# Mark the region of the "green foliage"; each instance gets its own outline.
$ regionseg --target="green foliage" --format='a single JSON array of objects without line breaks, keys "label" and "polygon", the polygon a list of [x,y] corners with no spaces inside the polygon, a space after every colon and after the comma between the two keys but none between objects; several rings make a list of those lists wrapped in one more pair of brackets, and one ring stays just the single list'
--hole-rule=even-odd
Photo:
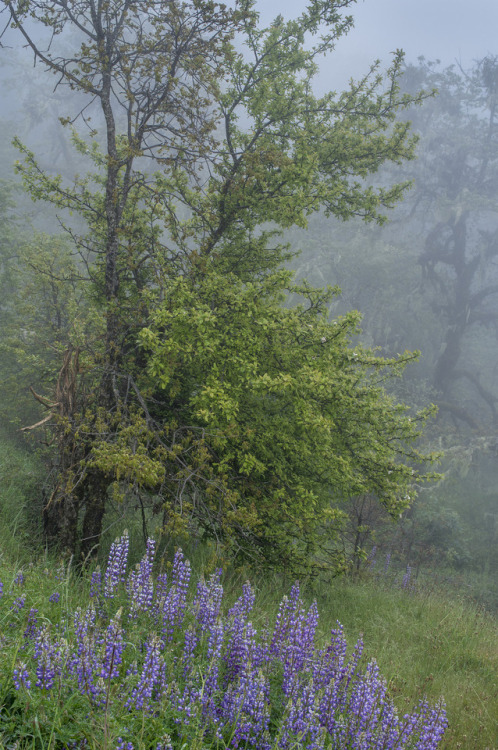
[{"label": "green foliage", "polygon": [[9,559],[17,561],[21,564],[27,563],[40,540],[39,527],[39,516],[40,510],[39,493],[40,485],[43,480],[43,466],[37,458],[15,444],[3,434],[0,434],[0,546],[3,554],[7,555]]},{"label": "green foliage", "polygon": [[[206,274],[196,283],[176,278],[167,289],[166,300],[152,315],[152,325],[141,333],[142,344],[147,351],[148,371],[156,385],[155,393],[176,429],[181,424],[206,450],[203,472],[216,489],[209,505],[200,511],[194,492],[190,492],[191,511],[208,533],[220,533],[218,518],[225,501],[225,517],[220,528],[227,543],[248,554],[300,566],[314,565],[317,541],[322,551],[335,549],[334,537],[344,514],[337,506],[337,499],[372,491],[394,516],[409,504],[410,487],[422,478],[414,465],[424,459],[411,445],[428,413],[410,416],[388,396],[382,386],[385,376],[400,371],[413,354],[388,361],[361,347],[352,348],[349,342],[358,322],[355,312],[332,322],[326,318],[327,305],[334,290],[319,292],[292,284],[288,271],[267,276],[261,283],[244,284],[232,275]],[[280,304],[283,291],[307,295],[307,302],[300,306],[285,309]]]},{"label": "green foliage", "polygon": [[30,387],[37,393],[54,391],[60,359],[69,346],[78,347],[84,341],[90,348],[95,324],[86,305],[80,275],[71,250],[65,238],[38,234],[29,240],[19,238],[13,254],[2,275],[2,281],[8,288],[0,314],[3,323],[0,336],[0,350],[2,361],[0,372],[1,413],[4,423],[14,428],[24,427],[38,421],[39,410],[30,391]]},{"label": "green foliage", "polygon": [[[356,216],[382,224],[385,211],[405,193],[406,181],[374,188],[364,180],[386,162],[398,163],[413,157],[416,139],[398,113],[425,96],[399,93],[403,55],[398,51],[384,76],[375,64],[365,77],[340,94],[315,95],[311,87],[319,56],[332,50],[337,39],[351,27],[351,18],[342,16],[350,1],[312,0],[298,20],[276,19],[267,30],[260,28],[252,1],[242,0],[233,11],[213,3],[136,4],[127,0],[112,0],[88,16],[86,2],[76,2],[69,13],[66,3],[34,0],[20,6],[5,0],[6,9],[34,53],[62,82],[98,104],[97,124],[85,139],[72,130],[73,146],[90,161],[88,174],[69,180],[44,170],[30,150],[18,142],[22,160],[16,165],[30,194],[84,220],[88,230],[76,231],[68,218],[66,224],[90,281],[81,299],[91,312],[66,338],[54,396],[44,403],[55,426],[59,471],[49,505],[53,535],[64,546],[75,549],[81,512],[84,557],[100,535],[107,499],[132,494],[162,514],[166,531],[185,529],[215,538],[229,553],[292,568],[317,564],[317,544],[325,562],[336,554],[334,535],[343,515],[336,503],[365,492],[375,493],[391,514],[398,515],[412,497],[418,462],[428,460],[411,446],[428,412],[410,416],[383,391],[387,374],[398,375],[412,354],[381,360],[375,352],[349,346],[359,318],[353,312],[331,323],[326,316],[333,294],[293,284],[288,273],[279,270],[290,254],[281,232],[292,226],[305,227],[310,216],[320,210],[344,220]],[[54,47],[42,52],[24,22],[29,15],[54,33]],[[67,57],[58,54],[57,43],[76,24],[84,41]],[[64,275],[59,280],[71,289],[65,304],[69,320],[73,317],[71,279]],[[293,310],[282,306],[289,293],[305,300]],[[56,275],[42,258],[43,274],[53,285]]]}]

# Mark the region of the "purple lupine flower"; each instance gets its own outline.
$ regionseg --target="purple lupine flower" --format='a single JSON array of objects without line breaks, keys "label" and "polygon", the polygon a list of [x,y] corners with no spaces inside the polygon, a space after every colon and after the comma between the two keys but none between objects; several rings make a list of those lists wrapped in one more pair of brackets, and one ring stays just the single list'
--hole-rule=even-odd
[{"label": "purple lupine flower", "polygon": [[202,631],[210,631],[216,622],[220,611],[223,594],[223,588],[220,582],[221,574],[222,570],[216,570],[210,577],[207,583],[202,579],[198,580],[197,591],[193,604],[193,609],[195,613],[196,619],[200,626]]},{"label": "purple lupine flower", "polygon": [[322,748],[326,733],[325,729],[320,723],[316,691],[313,683],[306,683],[293,690],[293,697],[289,699],[282,723],[281,736],[279,746],[283,748],[296,745],[315,750]]},{"label": "purple lupine flower", "polygon": [[317,673],[316,684],[324,687],[319,706],[320,723],[327,728],[331,735],[337,736],[337,741],[343,742],[343,736],[342,732],[343,722],[341,716],[346,710],[348,698],[348,688],[355,675],[363,649],[363,643],[360,638],[349,661],[345,663],[345,641],[342,631],[342,626],[332,633],[335,640],[327,650]]},{"label": "purple lupine flower", "polygon": [[119,672],[119,667],[122,661],[122,656],[125,646],[121,624],[122,608],[120,608],[116,614],[111,620],[107,628],[103,644],[103,652],[100,673],[100,677],[104,680],[112,679],[118,676]]},{"label": "purple lupine flower", "polygon": [[101,573],[100,568],[98,568],[92,572],[90,582],[90,591],[89,595],[91,599],[99,596],[101,592]]},{"label": "purple lupine flower", "polygon": [[390,564],[391,560],[391,552],[388,552],[386,555],[383,573],[386,575],[389,569]]},{"label": "purple lupine flower", "polygon": [[38,631],[37,624],[38,621],[36,616],[38,613],[38,609],[34,608],[30,608],[28,615],[28,618],[26,628],[22,636],[27,640],[33,640],[36,636]]},{"label": "purple lupine flower", "polygon": [[227,640],[227,644],[224,656],[224,660],[226,665],[225,678],[225,686],[236,679],[237,676],[242,672],[249,657],[249,644],[247,640],[247,635],[246,624],[244,616],[239,616],[227,624],[225,629]]},{"label": "purple lupine flower", "polygon": [[255,594],[251,586],[250,582],[247,581],[242,587],[243,591],[242,595],[237,600],[233,607],[228,612],[228,619],[243,616],[245,620],[252,610],[255,599]]},{"label": "purple lupine flower", "polygon": [[185,559],[181,550],[178,550],[174,557],[171,578],[171,585],[159,603],[159,608],[162,620],[162,630],[165,639],[171,641],[175,627],[180,627],[184,620],[187,603],[187,595],[191,572],[190,563]]},{"label": "purple lupine flower", "polygon": [[343,693],[345,697],[351,683],[356,673],[363,652],[364,646],[362,638],[360,637],[355,645],[353,652],[348,662],[342,667],[339,678],[343,683]]},{"label": "purple lupine flower", "polygon": [[17,575],[13,582],[13,585],[16,585],[20,587],[24,585],[25,579],[24,573],[22,571],[17,574]]},{"label": "purple lupine flower", "polygon": [[0,599],[2,598],[3,594],[3,584],[1,580],[0,582]]},{"label": "purple lupine flower", "polygon": [[182,664],[184,665],[183,676],[186,677],[191,672],[193,656],[196,648],[199,642],[199,636],[198,629],[190,625],[185,632],[184,647],[182,657]]},{"label": "purple lupine flower", "polygon": [[156,598],[160,599],[167,595],[166,594],[168,589],[168,578],[167,573],[159,573],[156,577]]},{"label": "purple lupine flower", "polygon": [[60,674],[60,668],[58,663],[60,656],[57,652],[55,644],[51,642],[47,626],[38,632],[35,642],[34,656],[37,663],[36,670],[37,681],[35,686],[41,689],[49,691],[53,686],[57,674]]},{"label": "purple lupine flower", "polygon": [[377,547],[375,544],[372,549],[367,558],[367,561],[369,565],[369,569],[372,571],[376,564],[376,559]]},{"label": "purple lupine flower", "polygon": [[379,719],[386,701],[387,686],[380,676],[377,664],[374,661],[368,664],[364,673],[356,677],[352,688],[347,707],[348,731],[352,741],[359,736],[365,737],[376,734]]},{"label": "purple lupine flower", "polygon": [[15,598],[10,608],[14,613],[18,613],[19,612],[24,608],[25,604],[25,596]]},{"label": "purple lupine flower", "polygon": [[131,696],[125,705],[129,708],[133,705],[137,710],[150,711],[150,703],[154,693],[163,684],[163,658],[161,654],[162,648],[162,644],[161,639],[155,635],[146,643],[146,655],[140,678],[137,686],[133,688]]},{"label": "purple lupine flower", "polygon": [[301,631],[295,632],[295,638],[298,639],[300,655],[302,665],[307,667],[311,666],[312,661],[315,649],[315,639],[316,629],[318,625],[319,617],[318,608],[315,600],[310,607],[307,614]]},{"label": "purple lupine flower", "polygon": [[302,605],[300,601],[300,589],[299,584],[297,581],[292,588],[288,597],[284,596],[280,604],[274,629],[272,640],[270,646],[270,653],[275,656],[279,656],[282,648],[287,641],[288,635],[294,621],[297,612],[302,611]]},{"label": "purple lupine flower", "polygon": [[76,649],[69,661],[68,668],[71,674],[76,676],[80,692],[96,699],[100,690],[97,686],[96,682],[100,671],[98,653],[103,642],[103,637],[96,625],[96,610],[92,604],[83,613],[78,608],[74,614],[74,624],[76,640]]},{"label": "purple lupine flower", "polygon": [[402,588],[405,589],[407,588],[410,582],[412,570],[410,566],[408,564],[407,566],[406,573],[404,574],[402,582]]},{"label": "purple lupine flower", "polygon": [[216,718],[216,712],[215,697],[219,689],[219,671],[220,661],[224,637],[224,629],[221,620],[211,626],[207,651],[207,662],[208,666],[204,681],[201,697],[202,711],[205,717],[209,716],[214,719]]},{"label": "purple lupine flower", "polygon": [[60,594],[59,592],[55,592],[50,595],[49,600],[52,603],[58,603],[60,599]]},{"label": "purple lupine flower", "polygon": [[152,572],[155,549],[155,540],[148,538],[146,545],[146,552],[136,570],[130,573],[128,580],[128,592],[131,602],[131,617],[136,617],[139,611],[148,611],[152,606],[154,591],[152,576]]},{"label": "purple lupine flower", "polygon": [[396,710],[392,701],[385,700],[382,707],[381,713],[379,717],[379,729],[377,738],[377,746],[389,750],[396,747],[397,742],[399,747],[403,747],[403,740],[400,731],[400,722]]},{"label": "purple lupine flower", "polygon": [[173,748],[172,741],[170,736],[166,734],[167,735],[163,735],[163,736],[157,744],[155,750],[173,750]]},{"label": "purple lupine flower", "polygon": [[[135,663],[126,673],[135,686],[126,704],[130,710],[155,711],[154,702],[166,695],[178,713],[175,722],[185,727],[192,723],[196,732],[202,728],[222,743],[228,735],[230,747],[248,746],[254,750],[287,749],[298,746],[306,750],[320,750],[324,747],[347,747],[352,750],[437,750],[447,725],[444,707],[441,703],[431,709],[424,700],[416,711],[399,720],[375,662],[370,663],[362,673],[357,671],[363,643],[358,642],[351,658],[346,660],[346,642],[341,624],[333,631],[328,647],[317,651],[315,644],[318,611],[315,602],[306,613],[296,584],[281,604],[273,633],[258,635],[248,617],[254,602],[254,595],[248,583],[224,622],[219,616],[222,592],[219,571],[206,582],[200,581],[190,612],[195,616],[186,631],[182,658],[174,662],[188,680],[182,691],[173,680],[166,687],[165,639],[158,635],[146,642],[144,663],[140,672]],[[120,609],[103,632],[98,625],[94,605],[83,613],[78,609],[74,616],[75,642],[67,670],[76,677],[80,691],[95,700],[105,688],[104,681],[118,676],[124,645]],[[180,551],[175,557],[170,587],[164,575],[155,590],[162,632],[171,639],[175,628],[182,624],[185,616],[190,567]],[[36,610],[30,610],[25,636],[34,641],[37,687],[50,691],[57,675],[62,673],[62,643],[51,643],[48,628],[37,629]],[[270,736],[270,702],[269,675],[279,673],[284,670],[284,689],[287,699],[280,730],[276,738]],[[150,580],[152,554],[149,550],[136,573],[130,575],[129,590],[132,600],[140,601],[145,588],[140,581]],[[190,668],[202,632],[207,634],[207,653],[202,674]],[[13,674],[15,689],[30,688],[30,676],[25,664],[19,661]],[[155,738],[154,750],[172,750],[171,738]],[[134,745],[120,736],[116,750],[127,750]],[[220,685],[220,665],[226,664],[224,684]],[[112,597],[122,578],[108,587]]]},{"label": "purple lupine flower", "polygon": [[175,718],[175,723],[184,726],[188,726],[192,723],[197,724],[199,720],[200,704],[199,699],[201,691],[190,683],[187,683],[181,695],[173,685],[173,689],[169,695],[171,703],[176,709],[180,715]]},{"label": "purple lupine flower", "polygon": [[284,665],[284,676],[282,688],[285,695],[289,696],[290,684],[295,684],[292,679],[293,675],[301,672],[304,668],[308,669],[312,667],[313,658],[315,647],[314,641],[316,628],[318,623],[318,609],[315,601],[306,615],[301,599],[299,597],[299,587],[295,585],[288,601],[283,600],[277,620],[271,647],[279,656]]},{"label": "purple lupine flower", "polygon": [[444,703],[441,700],[435,707],[431,708],[424,699],[419,706],[419,713],[422,720],[422,724],[417,744],[414,746],[414,750],[436,750],[444,734],[448,724]]},{"label": "purple lupine flower", "polygon": [[343,626],[337,621],[337,628],[331,631],[331,640],[329,646],[324,650],[318,651],[313,662],[312,669],[313,679],[318,688],[322,689],[333,679],[338,675],[343,666],[346,657],[347,647],[347,642],[344,635]]},{"label": "purple lupine flower", "polygon": [[19,691],[22,685],[27,689],[31,689],[31,682],[28,670],[26,664],[23,662],[19,662],[18,666],[14,669],[13,674],[13,681],[15,689]]},{"label": "purple lupine flower", "polygon": [[106,599],[114,598],[116,589],[120,583],[125,582],[126,567],[129,548],[129,539],[128,534],[126,531],[122,537],[116,540],[111,546],[108,563],[105,575],[104,586],[104,595]]},{"label": "purple lupine flower", "polygon": [[[244,666],[236,680],[230,684],[224,692],[220,708],[221,718],[224,725],[232,727],[233,735],[232,743],[235,748],[243,742],[255,747],[265,750],[270,746],[265,738],[268,734],[270,714],[269,705],[269,687],[267,679],[260,670],[256,671],[248,661]],[[254,631],[249,636],[253,637]]]}]

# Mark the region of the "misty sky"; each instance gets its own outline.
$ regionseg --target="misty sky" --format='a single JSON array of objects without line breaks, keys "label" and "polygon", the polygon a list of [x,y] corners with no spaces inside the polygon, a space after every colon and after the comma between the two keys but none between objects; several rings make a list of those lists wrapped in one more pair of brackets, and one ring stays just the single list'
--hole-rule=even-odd
[{"label": "misty sky", "polygon": [[[440,59],[445,66],[458,60],[464,67],[469,67],[475,59],[480,59],[488,54],[498,54],[498,0],[358,0],[348,12],[355,17],[355,27],[348,37],[339,42],[333,57],[332,86],[347,81],[349,77],[361,75],[377,57],[388,63],[390,51],[398,48],[405,49],[408,61],[413,62],[421,55],[431,60]],[[280,12],[285,17],[296,17],[306,6],[305,0],[258,0],[258,8],[265,23]]]}]

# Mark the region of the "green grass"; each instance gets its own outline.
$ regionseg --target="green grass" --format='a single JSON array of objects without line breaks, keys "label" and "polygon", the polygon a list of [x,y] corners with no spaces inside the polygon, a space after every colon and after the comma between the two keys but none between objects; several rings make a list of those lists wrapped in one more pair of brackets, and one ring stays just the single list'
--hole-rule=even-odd
[{"label": "green grass", "polygon": [[[406,591],[368,577],[361,581],[343,577],[330,582],[311,585],[304,589],[308,604],[316,597],[320,616],[320,630],[325,642],[338,620],[343,625],[350,647],[362,636],[365,645],[364,660],[375,659],[389,684],[392,697],[400,711],[409,710],[425,695],[434,704],[442,695],[446,702],[450,725],[440,750],[498,750],[498,621],[492,614],[473,604],[472,600],[458,596],[455,591],[431,586],[429,582],[418,591]],[[274,575],[254,577],[248,574],[258,593],[260,623],[273,618],[283,594],[288,592],[293,581],[282,582],[281,577]],[[234,576],[230,584],[236,593],[243,580],[243,576]]]},{"label": "green grass", "polygon": [[318,591],[317,599],[322,619],[322,629],[327,629],[337,618],[343,625],[350,641],[363,634],[367,657],[376,659],[399,708],[410,707],[425,695],[433,702],[442,695],[446,701],[450,724],[443,747],[447,750],[498,750],[498,623],[492,616],[462,600],[446,597],[443,591],[411,593],[400,590],[387,590],[375,582],[338,580]]}]

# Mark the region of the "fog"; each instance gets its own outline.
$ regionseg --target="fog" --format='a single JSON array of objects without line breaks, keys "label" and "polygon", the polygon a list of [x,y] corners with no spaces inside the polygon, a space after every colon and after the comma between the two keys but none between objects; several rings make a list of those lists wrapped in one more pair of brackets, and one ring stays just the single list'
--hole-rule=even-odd
[{"label": "fog", "polygon": [[[387,64],[394,49],[403,49],[408,60],[414,62],[420,55],[432,60],[439,59],[445,66],[457,62],[464,68],[470,66],[472,62],[496,51],[496,30],[498,26],[498,3],[494,0],[476,0],[471,3],[465,0],[383,0],[360,0],[347,11],[354,17],[354,28],[348,36],[338,41],[333,58],[329,65],[324,61],[317,85],[324,89],[345,85],[350,77],[360,76],[374,60],[378,59]],[[299,15],[305,6],[304,0],[258,0],[257,5],[262,20],[266,23],[279,14],[288,17]]]}]

